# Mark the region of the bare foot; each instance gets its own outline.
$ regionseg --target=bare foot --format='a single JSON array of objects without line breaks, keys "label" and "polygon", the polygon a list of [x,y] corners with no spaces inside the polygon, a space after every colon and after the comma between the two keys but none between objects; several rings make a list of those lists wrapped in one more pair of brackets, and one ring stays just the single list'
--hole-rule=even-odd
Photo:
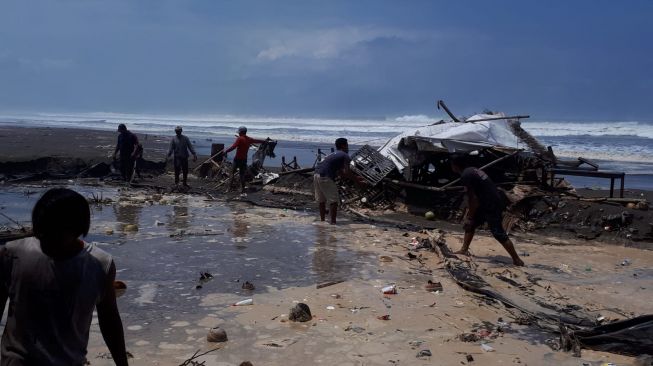
[{"label": "bare foot", "polygon": [[468,250],[465,250],[465,251],[461,249],[462,250],[459,250],[453,253],[454,254],[468,256],[470,256],[470,254]]},{"label": "bare foot", "polygon": [[518,260],[513,260],[513,264],[516,266],[523,266],[525,265],[523,261],[520,259],[516,259]]}]

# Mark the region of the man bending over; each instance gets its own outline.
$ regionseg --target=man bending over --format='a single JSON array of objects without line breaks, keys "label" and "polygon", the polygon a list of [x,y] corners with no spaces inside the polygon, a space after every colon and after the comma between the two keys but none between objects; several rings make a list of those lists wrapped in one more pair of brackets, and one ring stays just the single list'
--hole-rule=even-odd
[{"label": "man bending over", "polygon": [[461,180],[466,189],[466,193],[468,198],[468,211],[464,223],[464,234],[463,247],[455,254],[469,255],[469,248],[475,233],[476,228],[487,222],[491,232],[494,237],[505,249],[511,257],[514,265],[523,267],[524,263],[519,257],[512,242],[509,238],[502,225],[502,214],[505,208],[505,205],[501,194],[491,179],[481,170],[467,165],[467,161],[464,155],[454,155],[451,159],[451,166],[453,171],[461,175]]}]

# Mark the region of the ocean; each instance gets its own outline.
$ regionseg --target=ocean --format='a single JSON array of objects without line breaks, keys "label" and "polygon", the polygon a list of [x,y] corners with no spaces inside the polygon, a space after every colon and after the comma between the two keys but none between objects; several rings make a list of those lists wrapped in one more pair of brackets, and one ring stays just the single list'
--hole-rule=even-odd
[{"label": "ocean", "polygon": [[[443,118],[420,115],[380,119],[291,118],[221,115],[174,115],[96,113],[0,113],[0,125],[27,127],[59,127],[115,130],[118,123],[125,123],[130,130],[139,133],[159,135],[173,135],[174,125],[184,126],[184,133],[194,139],[201,153],[208,153],[212,142],[230,143],[238,126],[246,125],[250,136],[261,138],[268,137],[285,142],[277,147],[278,156],[284,155],[289,159],[296,155],[300,165],[311,165],[318,147],[328,150],[336,137],[347,137],[352,145],[364,145],[380,146],[387,140],[405,130],[433,123]],[[653,121],[582,121],[539,121],[523,120],[521,125],[545,146],[552,146],[557,156],[572,159],[582,157],[598,162],[601,169],[627,172],[626,187],[634,189],[653,189]],[[570,181],[577,186],[604,188],[610,183],[604,179],[589,179],[581,177],[569,177]]]}]

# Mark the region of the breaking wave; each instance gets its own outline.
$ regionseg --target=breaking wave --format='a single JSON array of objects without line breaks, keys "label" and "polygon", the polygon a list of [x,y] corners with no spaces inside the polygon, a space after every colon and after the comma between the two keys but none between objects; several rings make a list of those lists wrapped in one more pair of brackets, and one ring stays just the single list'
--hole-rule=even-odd
[{"label": "breaking wave", "polygon": [[522,123],[523,128],[536,136],[632,136],[653,139],[653,122],[585,122],[536,122],[528,121]]},{"label": "breaking wave", "polygon": [[[207,138],[233,137],[238,126],[246,125],[254,137],[268,137],[280,140],[327,144],[331,144],[336,137],[346,136],[352,144],[381,145],[388,139],[409,128],[414,128],[437,122],[441,118],[424,115],[405,115],[394,118],[374,119],[289,118],[227,115],[167,115],[96,112],[92,113],[26,113],[0,116],[0,125],[79,128],[106,130],[115,130],[118,123],[125,123],[133,132],[168,135],[176,125],[182,125],[187,135],[197,138]],[[552,146],[557,156],[574,157],[580,156],[602,160],[650,163],[653,155],[653,122],[626,121],[622,122],[546,122],[522,121],[522,127],[537,138],[545,145]]]}]

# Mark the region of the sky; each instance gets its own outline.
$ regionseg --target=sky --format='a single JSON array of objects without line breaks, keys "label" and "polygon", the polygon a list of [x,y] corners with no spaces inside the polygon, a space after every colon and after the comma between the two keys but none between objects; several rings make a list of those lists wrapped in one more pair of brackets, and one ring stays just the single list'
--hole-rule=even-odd
[{"label": "sky", "polygon": [[267,116],[326,117],[391,117],[437,113],[435,102],[442,98],[458,116],[490,109],[513,114],[529,114],[537,120],[631,120],[650,121],[653,102],[653,29],[650,25],[653,0],[606,1],[598,0],[430,1],[301,0],[295,1],[203,0],[1,0],[0,5],[0,111],[39,111],[203,114],[208,113]]}]

